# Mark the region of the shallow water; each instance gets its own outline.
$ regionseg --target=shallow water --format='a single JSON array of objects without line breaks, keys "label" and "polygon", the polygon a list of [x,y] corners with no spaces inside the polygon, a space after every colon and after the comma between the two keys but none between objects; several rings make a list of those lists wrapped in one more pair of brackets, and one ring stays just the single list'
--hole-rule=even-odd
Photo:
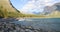
[{"label": "shallow water", "polygon": [[60,18],[29,18],[23,21],[17,21],[14,23],[21,24],[27,26],[31,26],[37,29],[40,28],[46,30],[53,30],[60,31]]}]

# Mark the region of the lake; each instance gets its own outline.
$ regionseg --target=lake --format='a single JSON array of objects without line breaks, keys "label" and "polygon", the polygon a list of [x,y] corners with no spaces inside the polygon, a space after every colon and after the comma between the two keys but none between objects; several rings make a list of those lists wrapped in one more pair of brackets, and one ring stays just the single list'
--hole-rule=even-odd
[{"label": "lake", "polygon": [[60,18],[27,18],[26,20],[22,21],[17,21],[14,23],[21,24],[27,26],[31,26],[37,29],[42,28],[40,29],[49,30],[53,30],[60,31]]}]

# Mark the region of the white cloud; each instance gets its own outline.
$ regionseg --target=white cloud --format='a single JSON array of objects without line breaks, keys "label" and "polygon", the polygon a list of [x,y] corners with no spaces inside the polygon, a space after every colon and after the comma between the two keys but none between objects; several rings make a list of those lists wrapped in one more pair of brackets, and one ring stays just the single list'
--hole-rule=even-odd
[{"label": "white cloud", "polygon": [[29,13],[30,14],[33,10],[34,9],[37,7],[34,5],[34,1],[30,1],[26,4],[25,4],[21,10],[23,10],[21,12],[25,13]]},{"label": "white cloud", "polygon": [[46,6],[50,6],[59,1],[53,0],[30,0],[32,1],[28,1],[23,7],[22,9],[21,7],[21,12],[23,13],[34,14],[31,12],[38,11],[42,12],[45,5]]}]

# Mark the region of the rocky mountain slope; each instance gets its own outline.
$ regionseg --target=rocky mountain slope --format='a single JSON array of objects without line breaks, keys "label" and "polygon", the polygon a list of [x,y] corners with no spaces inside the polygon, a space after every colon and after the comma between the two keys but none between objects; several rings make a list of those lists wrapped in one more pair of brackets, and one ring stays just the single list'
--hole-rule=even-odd
[{"label": "rocky mountain slope", "polygon": [[[46,6],[44,9],[44,13],[48,14],[57,14],[58,15],[60,11],[60,3],[55,3],[54,5],[50,6]],[[58,13],[56,13],[56,12],[57,12]]]}]

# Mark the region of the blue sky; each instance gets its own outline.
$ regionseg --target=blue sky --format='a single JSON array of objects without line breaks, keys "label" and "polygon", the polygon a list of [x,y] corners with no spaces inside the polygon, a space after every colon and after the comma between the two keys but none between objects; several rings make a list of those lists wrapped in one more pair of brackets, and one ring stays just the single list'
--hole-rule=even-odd
[{"label": "blue sky", "polygon": [[21,13],[28,14],[35,14],[32,12],[40,13],[38,12],[43,12],[45,6],[50,6],[54,4],[55,3],[60,2],[60,0],[10,0],[14,7],[20,11]]},{"label": "blue sky", "polygon": [[16,6],[17,9],[21,9],[27,2],[27,0],[14,0],[16,1],[12,0],[11,1],[11,2],[15,8]]}]

